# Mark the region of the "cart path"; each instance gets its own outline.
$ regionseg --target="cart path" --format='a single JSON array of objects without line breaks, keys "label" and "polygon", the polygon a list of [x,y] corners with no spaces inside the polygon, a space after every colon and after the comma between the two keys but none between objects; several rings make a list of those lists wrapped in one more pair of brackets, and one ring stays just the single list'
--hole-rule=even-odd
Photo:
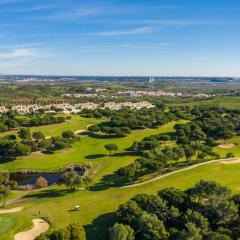
[{"label": "cart path", "polygon": [[167,177],[178,173],[183,172],[196,168],[200,166],[209,164],[219,162],[225,164],[229,164],[240,163],[240,158],[234,158],[232,159],[222,159],[212,160],[204,162],[197,164],[192,165],[188,167],[184,168],[171,172],[161,175],[145,181],[143,182],[138,183],[121,187],[119,188],[131,188],[141,186],[149,183],[154,182],[156,181]]}]

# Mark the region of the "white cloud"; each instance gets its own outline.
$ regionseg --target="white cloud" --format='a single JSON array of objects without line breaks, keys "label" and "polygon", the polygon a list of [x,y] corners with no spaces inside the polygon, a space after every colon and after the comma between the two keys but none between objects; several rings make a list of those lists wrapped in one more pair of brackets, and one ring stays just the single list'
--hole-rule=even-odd
[{"label": "white cloud", "polygon": [[24,8],[12,9],[8,9],[9,12],[20,12],[18,13],[25,12],[31,12],[44,10],[48,10],[56,7],[53,5],[47,4],[45,5],[38,5],[31,7]]},{"label": "white cloud", "polygon": [[36,19],[50,20],[59,21],[70,21],[83,17],[92,16],[97,15],[102,13],[102,9],[98,8],[94,8],[88,7],[90,8],[83,8],[67,9],[64,11],[45,16],[37,17]]},{"label": "white cloud", "polygon": [[124,30],[108,31],[103,32],[99,32],[95,35],[106,36],[115,36],[128,35],[143,34],[152,32],[155,30],[151,27],[143,27],[141,28],[137,28]]},{"label": "white cloud", "polygon": [[36,49],[26,48],[16,48],[18,49],[14,49],[0,53],[0,58],[9,59],[35,59],[45,57],[49,56],[48,55]]}]

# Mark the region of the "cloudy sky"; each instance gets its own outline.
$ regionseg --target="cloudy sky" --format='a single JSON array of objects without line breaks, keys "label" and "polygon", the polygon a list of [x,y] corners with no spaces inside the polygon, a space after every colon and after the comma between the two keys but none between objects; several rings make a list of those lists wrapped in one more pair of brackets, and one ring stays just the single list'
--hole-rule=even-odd
[{"label": "cloudy sky", "polygon": [[48,74],[71,75],[155,75],[216,76],[240,76],[240,0],[234,0],[94,0],[0,0],[0,74]]}]

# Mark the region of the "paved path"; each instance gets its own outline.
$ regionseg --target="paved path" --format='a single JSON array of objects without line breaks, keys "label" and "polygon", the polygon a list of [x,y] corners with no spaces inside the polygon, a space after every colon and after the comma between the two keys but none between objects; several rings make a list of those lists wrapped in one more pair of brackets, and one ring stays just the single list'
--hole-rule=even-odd
[{"label": "paved path", "polygon": [[235,161],[239,163],[240,158],[234,158],[230,159],[224,159],[212,160],[204,162],[197,164],[192,165],[188,167],[183,168],[178,170],[161,175],[153,178],[146,181],[134,184],[121,187],[119,188],[131,188],[144,185],[167,177],[173,175],[177,173],[183,172],[196,168],[200,166],[209,164],[217,162],[221,162],[226,164],[229,161],[231,161],[231,163],[234,163]]},{"label": "paved path", "polygon": [[17,197],[10,199],[6,201],[5,205],[10,205],[15,204],[21,202],[23,197],[29,193],[28,191],[22,191]]},{"label": "paved path", "polygon": [[17,240],[33,240],[42,233],[46,232],[49,228],[49,224],[47,222],[42,219],[33,219],[32,221],[34,225],[33,228],[27,231],[21,232],[14,235],[14,239]]}]

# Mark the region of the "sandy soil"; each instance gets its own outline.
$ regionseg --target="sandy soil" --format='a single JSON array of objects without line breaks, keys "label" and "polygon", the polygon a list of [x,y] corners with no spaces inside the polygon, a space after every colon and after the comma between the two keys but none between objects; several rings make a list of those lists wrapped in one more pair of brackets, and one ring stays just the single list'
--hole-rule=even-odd
[{"label": "sandy soil", "polygon": [[237,160],[225,160],[220,163],[227,164],[239,164],[240,163],[240,159],[235,159]]},{"label": "sandy soil", "polygon": [[235,147],[235,144],[222,144],[217,146],[220,148],[225,149],[229,149]]},{"label": "sandy soil", "polygon": [[14,239],[17,240],[33,240],[42,233],[46,232],[49,228],[49,224],[43,220],[41,219],[33,219],[32,221],[34,225],[33,228],[27,231],[21,232],[14,235]]},{"label": "sandy soil", "polygon": [[19,212],[23,210],[24,207],[15,207],[17,208],[7,209],[0,209],[0,214],[13,213]]}]

